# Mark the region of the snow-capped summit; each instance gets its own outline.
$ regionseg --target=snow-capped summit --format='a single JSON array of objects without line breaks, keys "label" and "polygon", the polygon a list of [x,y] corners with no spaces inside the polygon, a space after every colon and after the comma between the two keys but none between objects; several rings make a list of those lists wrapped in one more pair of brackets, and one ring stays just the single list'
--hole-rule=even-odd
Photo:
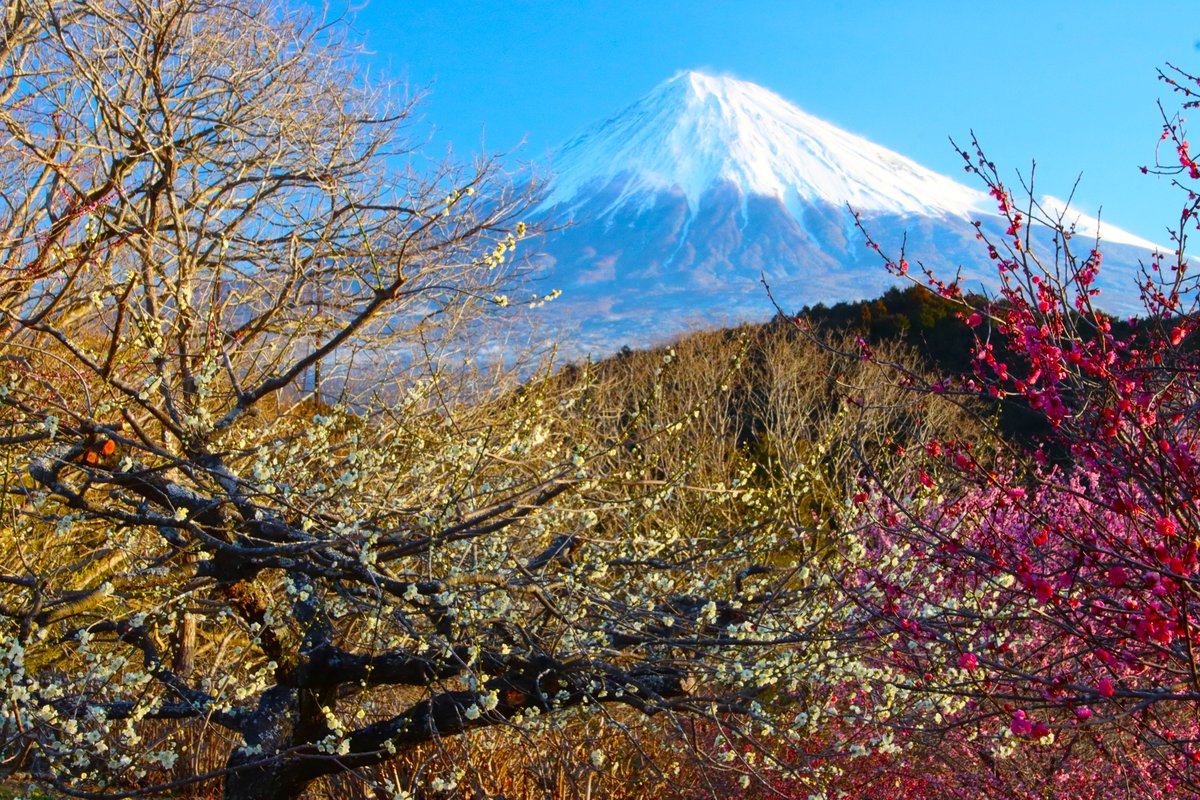
[{"label": "snow-capped summit", "polygon": [[[995,272],[977,238],[976,220],[987,234],[1002,240],[1007,225],[995,214],[995,203],[986,193],[929,170],[903,156],[814,117],[769,90],[735,78],[688,71],[674,76],[622,111],[570,140],[551,160],[552,179],[537,212],[550,229],[540,255],[546,288],[562,289],[562,297],[546,310],[549,318],[577,327],[575,342],[579,351],[603,353],[625,344],[638,346],[672,337],[686,329],[769,317],[774,311],[759,278],[765,276],[785,307],[874,297],[895,283],[856,225],[858,221],[894,256],[904,241],[909,263],[922,263],[948,278],[961,271],[970,290],[994,286]],[[1121,312],[1137,309],[1130,268],[1148,257],[1153,245],[1105,223],[1101,231],[1106,244],[1102,307]],[[1084,238],[1098,230],[1095,222],[1048,197],[1043,205],[1047,214],[1058,214]]]},{"label": "snow-capped summit", "polygon": [[593,127],[563,146],[550,165],[556,176],[545,205],[568,204],[583,191],[623,175],[628,177],[617,203],[663,191],[681,190],[692,210],[698,209],[703,191],[726,182],[745,196],[777,197],[795,215],[805,203],[818,202],[841,207],[848,203],[857,210],[968,216],[983,206],[987,195],[935,173],[902,156],[808,114],[767,89],[735,78],[690,71],[677,74],[616,116]]}]

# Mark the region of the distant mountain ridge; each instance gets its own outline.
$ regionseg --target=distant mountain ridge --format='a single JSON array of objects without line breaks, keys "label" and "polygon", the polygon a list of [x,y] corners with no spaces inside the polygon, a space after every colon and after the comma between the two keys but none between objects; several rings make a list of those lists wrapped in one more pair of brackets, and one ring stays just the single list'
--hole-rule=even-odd
[{"label": "distant mountain ridge", "polygon": [[[573,325],[580,350],[600,354],[627,344],[641,347],[690,329],[765,318],[773,312],[759,278],[764,275],[789,309],[807,303],[854,300],[877,295],[894,282],[854,225],[853,208],[878,242],[896,249],[906,236],[910,262],[922,261],[948,277],[960,268],[973,289],[991,282],[994,274],[976,237],[975,219],[998,236],[1004,232],[988,194],[936,173],[903,156],[814,117],[761,86],[731,78],[692,71],[677,74],[622,111],[570,140],[551,159],[552,180],[535,216],[554,229],[542,243],[539,261],[546,284],[564,292],[547,314],[556,325]],[[1137,307],[1131,269],[1148,257],[1154,245],[1105,223],[1104,306],[1121,313]],[[1095,230],[1095,222],[1080,217],[1078,231]]]}]

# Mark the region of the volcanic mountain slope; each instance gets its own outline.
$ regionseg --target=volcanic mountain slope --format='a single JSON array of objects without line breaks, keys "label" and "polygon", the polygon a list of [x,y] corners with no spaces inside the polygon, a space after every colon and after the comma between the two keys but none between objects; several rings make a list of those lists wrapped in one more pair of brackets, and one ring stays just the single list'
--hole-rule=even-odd
[{"label": "volcanic mountain slope", "polygon": [[[576,325],[575,339],[581,352],[603,353],[625,344],[641,347],[687,330],[770,316],[773,311],[759,277],[764,275],[788,309],[809,303],[859,299],[876,295],[894,282],[854,225],[853,208],[875,240],[896,250],[906,236],[908,255],[950,278],[961,267],[970,289],[994,283],[994,273],[976,236],[975,219],[999,238],[1004,229],[988,194],[932,172],[909,159],[812,116],[761,86],[731,78],[686,71],[672,78],[624,110],[569,141],[551,160],[552,181],[536,216],[550,228],[538,255],[545,287],[562,289],[563,296],[545,310],[555,326]],[[1153,245],[1105,224],[1106,308],[1124,312],[1136,307],[1131,270],[1148,257]]]}]

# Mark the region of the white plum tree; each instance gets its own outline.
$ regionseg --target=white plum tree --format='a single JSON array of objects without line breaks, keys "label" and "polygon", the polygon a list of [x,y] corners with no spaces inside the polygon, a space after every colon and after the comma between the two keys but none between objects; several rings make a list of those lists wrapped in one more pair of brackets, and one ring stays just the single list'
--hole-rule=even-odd
[{"label": "white plum tree", "polygon": [[[817,549],[794,546],[799,530],[769,497],[770,483],[743,464],[725,481],[699,487],[688,482],[693,457],[665,445],[723,384],[720,375],[668,412],[655,405],[656,382],[617,413],[604,417],[593,382],[530,377],[516,387],[477,354],[494,341],[487,321],[501,306],[530,193],[513,189],[491,161],[416,170],[404,137],[411,107],[363,84],[341,24],[316,22],[272,0],[9,0],[0,21],[0,271],[0,513],[0,764],[70,794],[128,796],[218,780],[228,798],[295,798],[321,776],[361,773],[423,743],[489,726],[534,728],[541,720],[605,714],[607,706],[708,717],[718,740],[772,734],[768,755],[808,736],[772,721],[827,699],[811,687],[838,637],[851,636]],[[213,770],[180,770],[183,736],[199,733],[225,760]],[[802,483],[804,471],[781,466],[777,478]],[[695,513],[676,514],[682,498],[700,496]],[[438,774],[442,789],[463,778]]]}]

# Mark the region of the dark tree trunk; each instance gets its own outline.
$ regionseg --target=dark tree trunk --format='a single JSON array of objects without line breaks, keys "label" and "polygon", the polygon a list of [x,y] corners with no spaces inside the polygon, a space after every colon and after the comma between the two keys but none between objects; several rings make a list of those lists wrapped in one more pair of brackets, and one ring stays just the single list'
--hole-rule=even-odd
[{"label": "dark tree trunk", "polygon": [[268,765],[260,768],[249,768],[230,775],[226,778],[223,795],[224,800],[296,800],[301,797],[310,780],[297,777],[297,763],[293,761]]},{"label": "dark tree trunk", "polygon": [[245,729],[244,738],[250,749],[236,748],[226,764],[232,771],[225,779],[223,796],[225,800],[297,800],[315,776],[304,760],[296,757],[280,756],[271,759],[271,754],[285,753],[302,739],[306,721],[311,725],[311,714],[304,714],[314,702],[302,690],[276,686],[264,694],[257,710]]}]

